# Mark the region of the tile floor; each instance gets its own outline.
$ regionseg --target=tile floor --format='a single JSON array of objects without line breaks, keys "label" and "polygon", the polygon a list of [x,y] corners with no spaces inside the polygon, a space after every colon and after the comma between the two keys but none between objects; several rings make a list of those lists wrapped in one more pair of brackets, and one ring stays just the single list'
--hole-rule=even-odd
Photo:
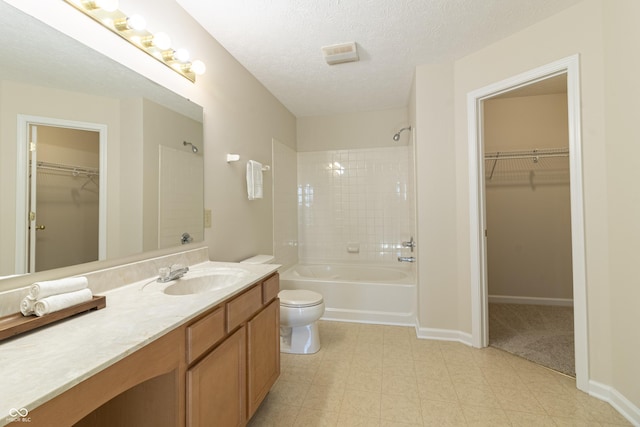
[{"label": "tile floor", "polygon": [[415,328],[320,321],[322,349],[314,355],[281,355],[281,376],[249,424],[250,427],[357,426],[369,427],[414,426],[597,426],[631,425],[608,404],[577,390],[573,379],[494,348],[475,349],[459,343],[416,339]]}]

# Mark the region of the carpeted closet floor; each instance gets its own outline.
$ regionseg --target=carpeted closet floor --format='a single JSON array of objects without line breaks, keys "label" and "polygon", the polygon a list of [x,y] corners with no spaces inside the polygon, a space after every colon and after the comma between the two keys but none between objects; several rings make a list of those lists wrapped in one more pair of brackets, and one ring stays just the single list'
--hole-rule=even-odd
[{"label": "carpeted closet floor", "polygon": [[491,303],[489,307],[489,345],[506,351],[568,375],[575,377],[574,335],[573,320],[573,307]]}]

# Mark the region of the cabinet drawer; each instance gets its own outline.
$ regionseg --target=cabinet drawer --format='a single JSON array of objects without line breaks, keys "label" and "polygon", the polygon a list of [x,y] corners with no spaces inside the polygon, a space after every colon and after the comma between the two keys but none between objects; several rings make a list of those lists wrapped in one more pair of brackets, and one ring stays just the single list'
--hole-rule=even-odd
[{"label": "cabinet drawer", "polygon": [[277,297],[279,290],[279,275],[275,273],[275,275],[271,277],[264,281],[262,285],[263,289],[263,304],[266,304],[272,300]]},{"label": "cabinet drawer", "polygon": [[220,307],[208,315],[187,327],[187,362],[191,363],[201,355],[208,349],[225,337],[226,333],[224,325],[225,319],[225,311],[224,307]]},{"label": "cabinet drawer", "polygon": [[227,313],[227,332],[230,332],[242,323],[247,320],[262,307],[262,288],[258,284],[248,291],[235,298],[226,305]]}]

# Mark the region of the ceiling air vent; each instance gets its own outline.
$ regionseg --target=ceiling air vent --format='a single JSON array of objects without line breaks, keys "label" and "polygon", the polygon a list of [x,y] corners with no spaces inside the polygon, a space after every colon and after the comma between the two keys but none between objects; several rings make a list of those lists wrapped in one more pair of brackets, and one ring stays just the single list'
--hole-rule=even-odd
[{"label": "ceiling air vent", "polygon": [[355,62],[359,60],[359,57],[357,51],[357,47],[355,42],[349,42],[351,43],[346,43],[322,47],[322,51],[326,62],[330,65],[349,62]]}]

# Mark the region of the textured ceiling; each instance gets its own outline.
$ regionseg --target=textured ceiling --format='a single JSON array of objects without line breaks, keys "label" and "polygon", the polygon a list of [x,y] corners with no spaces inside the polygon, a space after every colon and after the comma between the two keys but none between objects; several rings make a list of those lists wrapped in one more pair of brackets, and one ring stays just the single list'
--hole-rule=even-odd
[{"label": "textured ceiling", "polygon": [[[188,12],[294,114],[299,117],[403,107],[407,105],[415,66],[456,59],[497,41],[580,1],[576,0],[331,0],[313,1],[291,0],[175,0]],[[352,41],[357,43],[361,62],[328,66],[323,58],[320,47]]]}]

